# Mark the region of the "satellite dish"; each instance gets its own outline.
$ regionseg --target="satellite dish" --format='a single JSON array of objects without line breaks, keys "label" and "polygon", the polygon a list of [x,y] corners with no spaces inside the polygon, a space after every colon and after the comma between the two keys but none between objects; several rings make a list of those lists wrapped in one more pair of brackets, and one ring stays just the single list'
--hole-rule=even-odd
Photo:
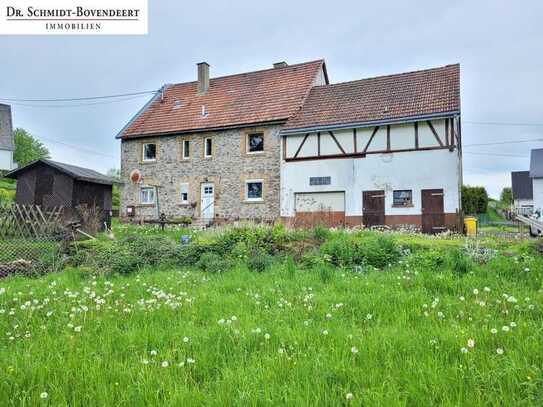
[{"label": "satellite dish", "polygon": [[130,180],[133,182],[131,183],[137,184],[141,182],[142,178],[141,173],[139,170],[135,169],[131,171],[130,176]]}]

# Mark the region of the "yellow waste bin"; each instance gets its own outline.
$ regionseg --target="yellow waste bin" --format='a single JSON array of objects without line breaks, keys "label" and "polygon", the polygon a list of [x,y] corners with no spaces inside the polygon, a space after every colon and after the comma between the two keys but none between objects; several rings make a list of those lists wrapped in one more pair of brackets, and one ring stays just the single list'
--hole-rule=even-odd
[{"label": "yellow waste bin", "polygon": [[465,217],[464,220],[464,224],[467,236],[475,236],[477,233],[477,218],[473,217]]}]

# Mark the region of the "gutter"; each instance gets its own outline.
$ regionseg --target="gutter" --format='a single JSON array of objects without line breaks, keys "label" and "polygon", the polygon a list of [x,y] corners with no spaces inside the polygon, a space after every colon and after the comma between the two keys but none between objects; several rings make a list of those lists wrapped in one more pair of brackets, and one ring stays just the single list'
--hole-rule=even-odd
[{"label": "gutter", "polygon": [[357,128],[370,127],[388,124],[403,123],[409,123],[424,120],[449,117],[459,115],[460,110],[447,112],[430,114],[424,115],[410,116],[393,119],[388,119],[359,122],[354,122],[342,124],[332,124],[328,125],[314,126],[292,129],[280,130],[280,136],[297,135],[303,133],[309,133],[324,130],[337,130],[356,127]]},{"label": "gutter", "polygon": [[277,125],[284,124],[288,119],[278,119],[276,120],[259,122],[236,124],[228,126],[210,127],[182,130],[177,130],[166,132],[149,133],[137,134],[131,135],[127,137],[115,137],[120,138],[124,141],[124,140],[128,140],[151,137],[181,135],[185,134],[202,133],[217,131],[236,129],[252,127],[263,126]]}]

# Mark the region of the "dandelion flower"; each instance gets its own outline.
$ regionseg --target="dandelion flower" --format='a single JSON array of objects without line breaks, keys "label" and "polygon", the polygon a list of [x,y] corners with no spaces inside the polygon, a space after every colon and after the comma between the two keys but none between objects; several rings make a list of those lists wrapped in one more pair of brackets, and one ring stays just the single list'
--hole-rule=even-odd
[{"label": "dandelion flower", "polygon": [[237,319],[237,317],[236,316],[232,316],[231,319],[232,321],[236,321]]},{"label": "dandelion flower", "polygon": [[496,352],[498,355],[502,355],[504,352],[505,351],[501,348],[497,348],[496,351]]},{"label": "dandelion flower", "polygon": [[459,297],[460,301],[464,301],[465,299],[465,297],[463,296],[461,296]]},{"label": "dandelion flower", "polygon": [[327,319],[329,319],[333,316],[329,313],[327,313],[326,316]]},{"label": "dandelion flower", "polygon": [[157,355],[157,351],[155,350],[151,350],[150,353],[152,356],[156,356]]},{"label": "dandelion flower", "polygon": [[485,286],[484,289],[485,292],[490,292],[491,290],[489,287]]},{"label": "dandelion flower", "polygon": [[515,327],[518,325],[514,322],[511,322],[510,325],[510,327],[514,328]]},{"label": "dandelion flower", "polygon": [[184,344],[185,343],[188,343],[190,339],[189,338],[185,336],[183,339]]},{"label": "dandelion flower", "polygon": [[46,399],[48,398],[48,394],[47,392],[43,392],[40,394],[40,398],[42,399]]},{"label": "dandelion flower", "polygon": [[268,340],[270,339],[270,334],[268,333],[267,332],[264,336],[265,339]]},{"label": "dandelion flower", "polygon": [[352,400],[354,396],[353,395],[352,393],[347,393],[346,395],[346,399],[348,400]]},{"label": "dandelion flower", "polygon": [[373,318],[372,314],[367,314],[366,317],[367,320],[371,320]]},{"label": "dandelion flower", "polygon": [[225,320],[224,319],[220,319],[218,322],[219,325],[223,325],[225,322]]},{"label": "dandelion flower", "polygon": [[143,359],[142,362],[142,363],[146,365],[150,362],[146,359]]},{"label": "dandelion flower", "polygon": [[462,347],[461,350],[462,353],[468,353],[468,349],[464,347]]},{"label": "dandelion flower", "polygon": [[351,351],[353,354],[357,354],[358,353],[358,349],[354,346],[351,348]]},{"label": "dandelion flower", "polygon": [[503,326],[502,329],[502,331],[507,332],[510,330],[509,326]]},{"label": "dandelion flower", "polygon": [[188,363],[186,364],[194,364],[195,362],[195,360],[191,358],[187,358],[186,362]]},{"label": "dandelion flower", "polygon": [[77,332],[81,332],[82,328],[81,326],[76,326],[75,328],[74,326],[74,331]]},{"label": "dandelion flower", "polygon": [[323,330],[322,333],[324,335],[328,335],[328,330]]},{"label": "dandelion flower", "polygon": [[468,339],[467,344],[467,345],[469,348],[473,348],[475,345],[475,341],[472,339]]},{"label": "dandelion flower", "polygon": [[475,295],[478,295],[479,293],[479,291],[476,287],[473,291],[474,296]]},{"label": "dandelion flower", "polygon": [[489,331],[493,334],[496,334],[497,333],[497,329],[495,328],[493,328]]},{"label": "dandelion flower", "polygon": [[167,361],[163,361],[161,364],[162,367],[165,368],[169,366],[169,362]]}]

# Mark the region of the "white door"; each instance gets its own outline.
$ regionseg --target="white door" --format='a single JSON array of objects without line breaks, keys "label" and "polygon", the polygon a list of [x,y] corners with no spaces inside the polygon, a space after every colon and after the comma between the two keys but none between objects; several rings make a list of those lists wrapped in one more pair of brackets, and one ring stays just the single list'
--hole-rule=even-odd
[{"label": "white door", "polygon": [[201,211],[201,218],[208,219],[212,219],[214,216],[214,185],[211,183],[202,183],[201,186],[201,201],[200,205]]}]

